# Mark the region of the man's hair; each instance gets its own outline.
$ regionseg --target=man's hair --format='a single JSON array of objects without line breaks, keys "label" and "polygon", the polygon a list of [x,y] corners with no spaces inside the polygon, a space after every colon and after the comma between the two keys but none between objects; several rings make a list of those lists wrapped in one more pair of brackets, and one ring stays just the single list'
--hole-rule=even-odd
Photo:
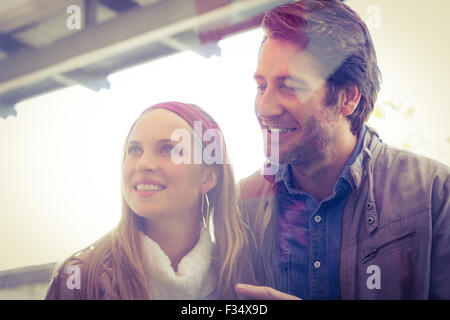
[{"label": "man's hair", "polygon": [[339,91],[352,84],[357,86],[361,93],[361,100],[353,113],[347,117],[351,124],[351,132],[356,135],[367,120],[373,109],[380,88],[381,76],[378,66],[374,46],[367,27],[357,13],[338,0],[304,0],[293,3],[285,4],[268,11],[263,18],[262,26],[266,35],[265,39],[270,38],[282,38],[296,43],[301,49],[305,49],[317,59],[319,70],[327,82],[326,106],[336,105]]}]

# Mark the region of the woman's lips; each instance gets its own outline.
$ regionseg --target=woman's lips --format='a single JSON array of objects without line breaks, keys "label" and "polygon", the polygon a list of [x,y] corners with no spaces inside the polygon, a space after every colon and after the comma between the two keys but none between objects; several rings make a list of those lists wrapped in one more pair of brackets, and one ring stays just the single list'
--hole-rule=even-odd
[{"label": "woman's lips", "polygon": [[148,197],[160,192],[160,191],[164,190],[163,189],[161,190],[144,191],[136,191],[136,194],[140,197]]},{"label": "woman's lips", "polygon": [[151,179],[143,179],[133,185],[133,188],[138,196],[141,197],[145,197],[153,195],[167,188],[158,181]]}]

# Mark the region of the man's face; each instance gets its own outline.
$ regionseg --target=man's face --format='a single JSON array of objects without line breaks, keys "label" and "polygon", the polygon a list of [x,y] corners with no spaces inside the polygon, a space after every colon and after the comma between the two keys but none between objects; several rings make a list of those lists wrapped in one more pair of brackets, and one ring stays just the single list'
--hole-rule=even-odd
[{"label": "man's face", "polygon": [[262,46],[255,75],[258,89],[255,101],[255,111],[262,129],[268,130],[266,156],[270,155],[272,160],[277,157],[272,154],[270,139],[278,128],[279,136],[278,150],[279,163],[290,163],[303,167],[308,167],[315,162],[326,160],[335,142],[340,121],[339,112],[336,106],[324,107],[324,101],[326,90],[326,82],[318,71],[316,59],[308,52],[301,49],[293,42],[282,39],[267,38]]}]

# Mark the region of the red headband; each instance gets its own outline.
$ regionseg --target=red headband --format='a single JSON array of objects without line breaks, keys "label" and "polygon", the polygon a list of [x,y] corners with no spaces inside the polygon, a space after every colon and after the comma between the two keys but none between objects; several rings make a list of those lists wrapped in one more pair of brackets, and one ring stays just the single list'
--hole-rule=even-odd
[{"label": "red headband", "polygon": [[[146,113],[152,110],[157,109],[165,109],[175,113],[188,122],[202,140],[204,145],[203,135],[207,130],[212,129],[218,130],[221,135],[221,131],[217,124],[213,121],[206,115],[197,108],[189,104],[178,102],[171,101],[157,104],[149,107],[142,112],[141,116]],[[221,152],[223,149],[223,153],[220,158],[221,158],[224,164],[228,164],[225,147],[224,141],[222,146],[220,143],[220,150],[214,150]],[[194,121],[201,123],[201,130],[199,133],[198,126],[194,126]]]}]

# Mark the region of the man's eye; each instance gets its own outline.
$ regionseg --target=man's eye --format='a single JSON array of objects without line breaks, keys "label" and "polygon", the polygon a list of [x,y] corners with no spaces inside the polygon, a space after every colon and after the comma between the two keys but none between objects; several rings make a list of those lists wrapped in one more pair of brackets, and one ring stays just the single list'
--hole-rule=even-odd
[{"label": "man's eye", "polygon": [[141,148],[137,146],[129,146],[127,150],[128,154],[133,155],[135,155],[140,154],[141,150]]},{"label": "man's eye", "polygon": [[302,88],[296,87],[292,87],[285,85],[281,85],[280,90],[285,93],[289,94],[293,94],[294,95],[300,92],[301,92]]}]

